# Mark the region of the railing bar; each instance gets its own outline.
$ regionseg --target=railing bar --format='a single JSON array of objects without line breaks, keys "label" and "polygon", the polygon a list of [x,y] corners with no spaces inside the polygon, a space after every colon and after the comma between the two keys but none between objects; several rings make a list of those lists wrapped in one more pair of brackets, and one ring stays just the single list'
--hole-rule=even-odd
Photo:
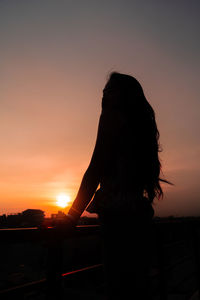
[{"label": "railing bar", "polygon": [[195,271],[191,272],[191,273],[186,275],[175,287],[171,288],[170,289],[170,293],[174,292],[174,293],[179,291],[180,288],[185,281],[186,283],[188,279],[189,279],[194,275],[195,277]]},{"label": "railing bar", "polygon": [[165,248],[172,247],[170,246],[175,246],[179,244],[184,244],[185,242],[185,240],[179,240],[181,241],[170,242],[172,243],[167,243],[165,244],[164,242],[163,247]]},{"label": "railing bar", "polygon": [[11,292],[26,288],[33,287],[31,286],[36,286],[41,284],[42,285],[46,282],[46,278],[43,278],[43,279],[36,281],[32,282],[17,286],[9,288],[9,289],[0,290],[0,294],[8,293]]},{"label": "railing bar", "polygon": [[[46,284],[47,279],[45,278],[42,279],[37,281],[32,282],[17,286],[9,288],[10,289],[5,289],[0,291],[0,294],[2,294],[16,291],[22,289],[36,286],[41,284],[42,286],[45,282]],[[104,265],[102,264],[97,264],[95,265],[94,265],[71,271],[62,274],[62,277],[64,277],[64,279],[68,276],[76,274],[80,272],[80,273],[86,271],[101,267]]]},{"label": "railing bar", "polygon": [[189,256],[185,256],[176,261],[175,263],[170,265],[166,267],[163,268],[165,269],[163,270],[168,271],[172,269],[178,265],[182,264],[181,263],[186,261],[194,257],[192,256],[194,255],[187,255]]},{"label": "railing bar", "polygon": [[81,269],[75,270],[62,274],[62,277],[69,276],[67,275],[72,275],[78,273],[90,270],[101,267],[104,265],[102,264],[96,264],[98,265],[94,265],[86,267]]}]

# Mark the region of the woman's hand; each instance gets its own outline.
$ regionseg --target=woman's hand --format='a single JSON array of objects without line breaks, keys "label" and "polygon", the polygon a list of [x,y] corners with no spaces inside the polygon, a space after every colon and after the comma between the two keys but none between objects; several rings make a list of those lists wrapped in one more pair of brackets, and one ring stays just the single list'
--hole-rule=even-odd
[{"label": "woman's hand", "polygon": [[70,215],[66,215],[61,219],[56,219],[52,221],[51,226],[50,241],[51,239],[54,244],[56,242],[54,241],[59,241],[68,236],[73,230],[77,224],[77,220],[76,222]]},{"label": "woman's hand", "polygon": [[72,228],[76,226],[77,224],[77,220],[70,215],[66,214],[68,215],[66,215],[61,219],[56,219],[52,221],[52,226],[57,229],[63,231],[67,231]]}]

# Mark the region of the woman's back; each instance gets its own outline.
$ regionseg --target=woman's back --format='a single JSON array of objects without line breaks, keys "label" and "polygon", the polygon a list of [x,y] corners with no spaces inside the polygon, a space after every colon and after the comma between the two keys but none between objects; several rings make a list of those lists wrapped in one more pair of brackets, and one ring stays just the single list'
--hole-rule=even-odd
[{"label": "woman's back", "polygon": [[99,152],[104,153],[101,163],[102,163],[102,169],[100,179],[100,189],[97,191],[93,200],[87,209],[90,212],[97,212],[101,217],[107,215],[113,216],[114,215],[131,213],[133,219],[140,216],[142,219],[148,210],[148,218],[153,216],[153,210],[151,205],[143,195],[143,191],[142,187],[137,180],[137,155],[135,154],[137,147],[132,141],[130,137],[134,138],[134,134],[131,130],[126,118],[120,111],[115,110],[113,111],[107,111],[103,112],[103,116],[101,119],[101,123],[99,127],[101,133],[99,139],[101,138],[102,142],[98,144],[99,148],[101,144],[102,149],[99,149]]}]

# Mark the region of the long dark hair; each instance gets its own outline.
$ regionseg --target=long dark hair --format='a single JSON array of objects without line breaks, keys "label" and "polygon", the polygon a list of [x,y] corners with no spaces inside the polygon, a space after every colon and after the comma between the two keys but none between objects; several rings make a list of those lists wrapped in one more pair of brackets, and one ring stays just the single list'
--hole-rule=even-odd
[{"label": "long dark hair", "polygon": [[[142,189],[143,193],[149,200],[152,203],[155,197],[159,199],[163,196],[163,192],[159,182],[164,182],[171,184],[170,182],[164,179],[160,178],[161,168],[161,163],[158,155],[161,150],[159,142],[159,133],[155,118],[155,113],[152,107],[147,100],[144,94],[142,87],[138,81],[132,76],[115,72],[112,72],[109,77],[106,87],[112,86],[118,92],[119,97],[116,98],[113,108],[118,109],[125,115],[128,126],[128,131],[127,132],[130,144],[132,144],[132,155],[134,162],[134,167],[136,170],[136,174],[132,179]],[[102,101],[102,108],[105,109],[107,104],[106,101]]]}]

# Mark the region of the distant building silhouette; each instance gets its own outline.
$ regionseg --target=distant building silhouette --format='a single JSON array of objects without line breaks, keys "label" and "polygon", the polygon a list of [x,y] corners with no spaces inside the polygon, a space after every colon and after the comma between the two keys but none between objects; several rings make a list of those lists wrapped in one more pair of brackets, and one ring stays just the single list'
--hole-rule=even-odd
[{"label": "distant building silhouette", "polygon": [[44,219],[44,211],[37,209],[28,209],[22,212],[22,217],[24,224],[24,225],[29,226],[39,226],[43,223]]},{"label": "distant building silhouette", "polygon": [[57,211],[59,212],[56,214],[51,214],[51,219],[55,220],[56,219],[60,219],[65,218],[63,217],[67,215],[63,212],[61,211]]},{"label": "distant building silhouette", "polygon": [[20,213],[8,215],[7,216],[4,214],[0,216],[0,227],[3,228],[7,228],[26,227],[36,227],[41,226],[44,220],[44,213],[42,210],[36,209],[28,209]]}]

